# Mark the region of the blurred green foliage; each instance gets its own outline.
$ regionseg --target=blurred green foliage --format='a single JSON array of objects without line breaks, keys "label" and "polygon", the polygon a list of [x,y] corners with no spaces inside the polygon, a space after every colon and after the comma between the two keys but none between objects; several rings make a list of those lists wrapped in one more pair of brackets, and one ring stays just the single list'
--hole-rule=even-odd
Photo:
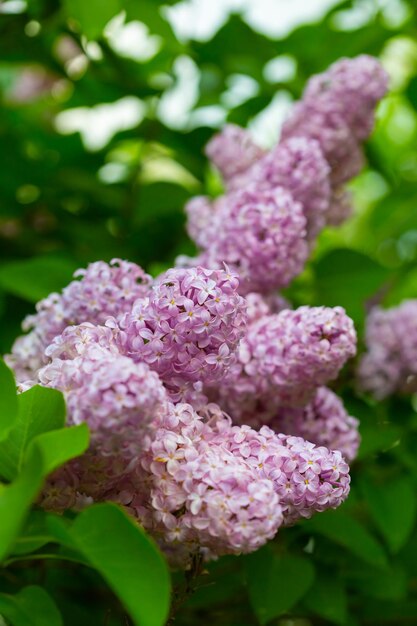
[{"label": "blurred green foliage", "polygon": [[[170,265],[179,253],[193,253],[193,246],[184,232],[183,204],[192,194],[220,192],[220,182],[203,155],[203,147],[215,128],[226,119],[258,130],[270,146],[277,137],[282,104],[299,97],[307,79],[340,57],[367,53],[380,56],[392,77],[390,93],[380,106],[376,130],[367,146],[368,167],[352,184],[356,213],[342,228],[323,231],[309,266],[287,291],[295,304],[344,305],[362,333],[366,311],[375,301],[390,305],[417,295],[417,16],[414,0],[338,2],[319,22],[299,26],[277,39],[267,37],[236,12],[209,38],[180,40],[167,18],[167,3],[150,0],[7,0],[0,3],[0,84],[2,113],[0,117],[0,352],[8,351],[19,330],[21,320],[39,298],[66,285],[75,269],[97,259],[128,258],[155,274]],[[212,564],[194,581],[181,574],[174,574],[176,619],[178,626],[201,624],[248,626],[267,623],[282,626],[417,624],[417,406],[414,399],[394,398],[378,405],[353,393],[350,380],[351,369],[345,372],[337,387],[352,414],[361,419],[362,446],[353,470],[352,493],[344,506],[280,533],[277,541],[249,557],[224,558]],[[89,523],[80,516],[70,532],[64,527],[46,528],[46,520],[31,516],[14,548],[8,569],[0,570],[0,612],[12,625],[41,624],[28,618],[43,611],[47,625],[61,624],[57,606],[67,626],[130,624],[111,590],[117,593],[137,624],[158,624],[142,615],[143,605],[134,598],[135,583],[146,594],[146,566],[135,571],[144,540],[136,535],[132,555],[124,537],[105,563],[96,563],[97,554],[82,553],[82,537]],[[29,413],[19,413],[5,372],[2,381],[0,409],[17,415],[9,436],[26,454],[18,485],[0,489],[1,525],[9,497],[21,498],[20,518],[10,522],[10,534],[17,531],[31,498],[26,491],[25,471],[43,477],[42,440],[28,453],[19,428],[32,422]],[[58,424],[53,429],[46,414],[30,437],[63,437]],[[97,527],[111,523],[116,509],[91,509]],[[44,542],[67,543],[67,553],[53,551],[43,560]],[[124,558],[130,578],[122,590],[114,576],[114,567],[123,572]],[[132,26],[136,29],[128,47],[121,48],[122,30]],[[83,441],[68,440],[68,459]],[[296,70],[273,73],[271,64]],[[2,457],[0,465],[15,468],[14,461]],[[78,557],[68,545],[68,536],[77,544]],[[93,563],[102,576],[78,563]],[[119,522],[128,534],[133,531],[124,519]],[[49,461],[62,463],[66,444],[62,441],[61,458]]]}]

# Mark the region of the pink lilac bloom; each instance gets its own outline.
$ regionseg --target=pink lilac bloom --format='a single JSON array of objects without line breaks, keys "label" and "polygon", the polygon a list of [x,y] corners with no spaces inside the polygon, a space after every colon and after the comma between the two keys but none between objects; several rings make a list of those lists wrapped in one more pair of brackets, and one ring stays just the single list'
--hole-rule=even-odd
[{"label": "pink lilac bloom", "polygon": [[56,337],[51,345],[46,350],[52,361],[39,371],[38,380],[43,385],[61,390],[64,394],[67,406],[67,424],[87,423],[91,432],[91,441],[95,448],[103,453],[129,457],[140,452],[144,448],[146,439],[152,434],[153,423],[158,415],[164,408],[166,400],[166,392],[157,374],[144,363],[135,363],[127,357],[120,354],[116,347],[112,330],[106,327],[85,324],[78,326],[68,327],[60,337]]},{"label": "pink lilac bloom", "polygon": [[291,408],[285,407],[280,409],[269,425],[275,432],[282,432],[301,437],[319,446],[324,446],[332,450],[339,450],[348,462],[352,461],[356,456],[360,442],[360,436],[358,431],[359,421],[348,414],[341,399],[332,391],[325,387],[319,387],[313,398],[306,406]]},{"label": "pink lilac bloom", "polygon": [[237,292],[239,282],[236,274],[227,269],[211,270],[200,267],[186,269],[171,269],[157,278],[147,300],[138,300],[131,312],[122,317],[117,325],[121,351],[136,362],[143,361],[156,371],[173,394],[172,398],[177,401],[183,397],[183,391],[193,385],[197,393],[202,383],[214,383],[222,378],[230,366],[236,359],[236,352],[246,324],[246,302]]},{"label": "pink lilac bloom", "polygon": [[417,389],[417,300],[407,300],[398,306],[386,310],[376,307],[369,314],[366,323],[366,334],[365,339],[367,351],[362,357],[357,370],[358,385],[362,390],[371,393],[378,401],[396,392],[411,393]]},{"label": "pink lilac bloom", "polygon": [[107,496],[124,505],[157,540],[173,562],[184,565],[193,553],[200,552],[208,559],[222,555],[251,552],[273,537],[282,524],[289,525],[303,517],[309,517],[315,512],[338,506],[347,496],[349,489],[349,469],[340,454],[307,442],[300,438],[277,435],[265,427],[258,433],[247,426],[231,426],[230,420],[214,405],[208,405],[204,413],[198,415],[190,405],[179,404],[170,408],[160,421],[156,436],[149,449],[132,471]]},{"label": "pink lilac bloom", "polygon": [[286,188],[296,202],[301,203],[306,220],[306,232],[308,239],[312,240],[326,224],[325,215],[328,210],[330,197],[329,166],[322,153],[318,142],[302,137],[297,137],[281,143],[264,155],[246,170],[230,179],[228,188],[229,194],[211,201],[208,197],[200,196],[191,199],[184,208],[187,214],[187,230],[190,236],[201,249],[209,249],[215,245],[226,214],[228,215],[234,196],[229,193],[252,187],[259,191],[273,191],[279,188]]},{"label": "pink lilac bloom", "polygon": [[341,307],[301,307],[295,310],[286,310],[274,315],[267,315],[249,325],[246,333],[240,344],[238,360],[222,383],[207,390],[209,397],[220,404],[236,423],[257,425],[268,422],[276,416],[280,407],[302,407],[312,398],[317,388],[336,378],[346,361],[354,355],[356,350],[356,335],[352,321]]},{"label": "pink lilac bloom", "polygon": [[37,369],[47,362],[44,350],[56,336],[61,334],[67,326],[87,322],[103,324],[110,315],[116,317],[131,310],[135,300],[145,296],[151,285],[151,278],[136,264],[114,258],[110,264],[100,261],[91,264],[85,269],[77,270],[74,276],[81,279],[72,281],[60,294],[54,293],[37,304],[37,313],[29,316],[23,321],[23,330],[30,331],[28,335],[18,338],[6,360],[15,371],[19,381],[34,377]]},{"label": "pink lilac bloom", "polygon": [[325,446],[317,446],[299,437],[277,434],[265,425],[258,432],[247,426],[225,426],[221,421],[218,427],[220,440],[235,455],[242,458],[257,470],[259,476],[269,479],[273,482],[283,513],[283,526],[292,525],[301,518],[309,518],[316,512],[338,507],[347,497],[350,487],[349,467],[340,452],[328,450]]},{"label": "pink lilac bloom", "polygon": [[248,184],[254,184],[259,189],[273,189],[281,186],[288,190],[296,201],[301,203],[307,222],[307,233],[309,239],[313,239],[321,231],[325,224],[325,214],[329,206],[330,194],[330,187],[329,180],[330,168],[322,153],[319,143],[315,140],[304,137],[295,137],[280,143],[262,157],[242,175],[231,179],[230,189],[239,189]]},{"label": "pink lilac bloom", "polygon": [[335,109],[341,113],[349,126],[358,139],[364,140],[371,134],[374,124],[374,111],[376,106],[385,94],[388,88],[388,76],[378,60],[371,56],[363,54],[351,59],[347,58],[341,59],[329,67],[326,72],[313,76],[308,82],[303,98],[305,100],[319,103],[331,103]]},{"label": "pink lilac bloom", "polygon": [[[148,451],[132,471],[108,496],[125,505],[170,554],[178,560],[178,552],[171,547],[179,546],[179,554],[186,558],[196,551],[202,552],[208,559],[224,554],[237,554],[255,550],[274,536],[282,522],[282,513],[280,503],[271,480],[259,475],[258,471],[240,455],[232,453],[222,441],[217,441],[218,434],[209,421],[199,416],[189,404],[172,405],[160,421],[156,435]],[[208,413],[214,410],[219,415],[211,420],[220,419],[228,423],[217,408],[208,407]]]},{"label": "pink lilac bloom", "polygon": [[216,134],[209,142],[206,147],[206,155],[217,168],[220,172],[226,182],[235,176],[245,171],[263,155],[263,150],[253,142],[248,131],[234,124],[227,124],[220,133]]},{"label": "pink lilac bloom", "polygon": [[241,191],[227,194],[216,213],[217,235],[206,252],[200,256],[200,262],[208,267],[219,267],[224,262],[240,275],[240,293],[244,295],[251,292],[269,293],[278,288],[285,286],[301,271],[308,256],[308,246],[306,240],[306,221],[301,204],[295,201],[289,192],[282,188],[276,188],[272,190],[260,190],[255,187],[249,187]]},{"label": "pink lilac bloom", "polygon": [[283,127],[282,139],[298,136],[310,137],[317,140],[331,168],[331,179],[333,187],[339,186],[357,174],[363,166],[363,156],[361,144],[371,133],[374,123],[374,111],[377,104],[387,91],[388,81],[387,75],[378,61],[364,54],[353,59],[342,59],[335,63],[324,73],[314,76],[309,80],[301,101],[296,104]]},{"label": "pink lilac bloom", "polygon": [[331,169],[330,178],[332,186],[339,186],[357,175],[364,166],[364,157],[361,145],[355,137],[340,112],[326,103],[320,106],[313,102],[302,100],[294,105],[289,117],[284,124],[282,130],[282,139],[287,140],[293,137],[307,137],[317,141]]}]

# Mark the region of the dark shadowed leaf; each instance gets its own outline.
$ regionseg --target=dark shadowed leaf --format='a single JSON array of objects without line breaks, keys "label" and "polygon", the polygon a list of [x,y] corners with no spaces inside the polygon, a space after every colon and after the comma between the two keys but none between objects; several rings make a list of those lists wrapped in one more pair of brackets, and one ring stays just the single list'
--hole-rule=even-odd
[{"label": "dark shadowed leaf", "polygon": [[384,567],[387,563],[387,559],[384,550],[377,540],[368,531],[360,522],[341,511],[335,511],[331,510],[324,513],[320,513],[309,520],[305,522],[304,526],[309,530],[320,534],[330,539],[336,543],[344,547],[365,561],[373,565]]},{"label": "dark shadowed leaf", "polygon": [[380,483],[368,477],[363,477],[360,483],[366,501],[374,520],[375,524],[382,534],[390,550],[395,553],[404,545],[413,529],[416,518],[416,495],[414,485],[406,475]]},{"label": "dark shadowed leaf", "polygon": [[265,547],[252,554],[245,557],[245,565],[250,601],[260,624],[266,624],[271,620],[285,613],[290,609],[302,598],[313,582],[315,574],[313,565],[308,559],[296,555],[282,554],[275,554],[269,547]]},{"label": "dark shadowed leaf", "polygon": [[37,302],[51,293],[60,290],[70,281],[77,266],[71,261],[67,259],[51,257],[40,257],[27,260],[15,261],[3,264],[0,269],[0,284],[5,291],[20,297],[31,302]]},{"label": "dark shadowed leaf", "polygon": [[339,249],[332,251],[319,259],[315,267],[317,300],[317,305],[340,306],[345,308],[347,312],[356,322],[361,323],[364,318],[366,301],[376,293],[388,276],[388,271],[364,254],[348,249]]},{"label": "dark shadowed leaf", "polygon": [[71,528],[70,533],[75,545],[104,578],[123,603],[137,626],[164,626],[168,615],[170,599],[170,576],[165,560],[154,543],[133,520],[114,504],[98,504],[87,509],[80,514]]},{"label": "dark shadowed leaf", "polygon": [[0,594],[0,613],[9,621],[12,626],[62,626],[63,622],[58,609],[48,593],[40,587],[36,586],[28,586],[15,595]]},{"label": "dark shadowed leaf", "polygon": [[316,578],[313,584],[307,593],[304,601],[307,607],[319,616],[338,624],[345,624],[347,612],[347,595],[343,581],[337,578],[322,573],[319,578]]}]

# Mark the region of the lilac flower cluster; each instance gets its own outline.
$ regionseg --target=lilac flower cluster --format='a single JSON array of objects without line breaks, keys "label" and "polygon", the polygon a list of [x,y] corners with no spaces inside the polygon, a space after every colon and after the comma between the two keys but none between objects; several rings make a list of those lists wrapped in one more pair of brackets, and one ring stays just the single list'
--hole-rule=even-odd
[{"label": "lilac flower cluster", "polygon": [[[282,130],[281,142],[268,153],[256,147],[246,130],[230,124],[209,142],[205,152],[223,176],[227,190],[226,195],[211,202],[208,198],[198,197],[191,200],[186,207],[189,235],[203,251],[197,262],[217,268],[225,261],[242,275],[241,292],[246,293],[251,290],[267,293],[284,286],[299,273],[314,240],[326,224],[338,225],[351,214],[350,194],[342,186],[359,172],[365,163],[361,143],[368,137],[373,127],[375,107],[387,90],[387,75],[376,59],[363,55],[353,59],[343,59],[330,67],[328,71],[311,78],[300,102],[295,105]],[[284,218],[282,202],[274,208],[272,199],[277,191],[281,197],[286,190],[286,211],[298,219]],[[193,259],[184,262],[193,264]]]},{"label": "lilac flower cluster", "polygon": [[56,336],[63,332],[67,326],[89,322],[96,324],[103,324],[109,316],[117,316],[124,312],[130,311],[135,300],[144,296],[148,290],[152,279],[136,264],[114,258],[109,264],[100,261],[91,264],[85,269],[79,269],[74,276],[81,279],[72,281],[60,294],[53,293],[36,305],[37,313],[26,318],[23,323],[23,330],[31,332],[17,339],[13,347],[12,355],[8,357],[8,362],[15,372],[20,383],[32,378],[38,369],[47,362],[43,351]]},{"label": "lilac flower cluster", "polygon": [[318,445],[329,447],[340,452],[347,461],[353,461],[358,451],[360,440],[358,431],[359,421],[348,414],[340,398],[332,391],[325,387],[320,387],[310,402],[303,407],[282,407],[269,425],[274,431],[288,433],[314,442]]},{"label": "lilac flower cluster", "polygon": [[67,327],[61,335],[57,336],[44,353],[52,360],[37,373],[40,384],[62,390],[66,395],[68,424],[87,423],[90,429],[94,448],[105,454],[116,454],[128,458],[140,452],[152,429],[155,418],[164,408],[166,400],[166,392],[157,374],[151,370],[146,363],[136,363],[119,353],[112,330],[106,327],[85,323],[80,325]]},{"label": "lilac flower cluster", "polygon": [[[334,375],[354,349],[354,330],[342,309],[302,308],[292,312],[283,298],[250,293],[246,299],[238,294],[238,278],[227,269],[215,270],[197,268],[169,270],[147,286],[141,285],[141,293],[126,312],[126,306],[107,302],[104,324],[100,313],[92,315],[92,321],[67,325],[38,355],[42,365],[22,387],[37,383],[62,390],[66,398],[69,424],[88,423],[92,435],[89,452],[56,472],[48,479],[39,501],[44,508],[60,512],[70,508],[79,509],[96,501],[112,499],[126,507],[158,540],[173,562],[184,566],[196,550],[211,558],[221,554],[252,551],[274,536],[280,527],[338,504],[348,495],[349,485],[348,469],[340,454],[298,438],[278,434],[264,426],[258,433],[247,426],[235,426],[222,410],[228,407],[227,397],[221,398],[223,408],[208,404],[204,392],[212,394],[217,388],[242,401],[236,371],[256,385],[248,402],[259,401],[264,390],[258,387],[262,376],[284,399],[297,395],[295,380],[306,388],[309,375],[316,386]],[[42,336],[50,336],[57,329],[43,318]],[[112,294],[117,287],[102,281],[102,293]],[[310,372],[302,378],[302,361]],[[191,398],[193,405],[181,403],[184,396]],[[251,321],[246,329],[246,307]],[[116,280],[109,270],[107,281]],[[223,383],[235,379],[231,387]],[[247,360],[248,349],[254,354]]]},{"label": "lilac flower cluster", "polygon": [[366,324],[366,343],[367,351],[363,356],[359,364],[357,374],[359,387],[364,391],[369,392],[378,400],[382,399],[396,392],[409,393],[416,391],[417,387],[417,300],[407,300],[398,306],[385,310],[378,307],[374,308],[368,316]]},{"label": "lilac flower cluster", "polygon": [[[334,195],[340,199],[342,193],[341,186],[359,173],[365,163],[361,144],[370,134],[373,128],[375,107],[387,91],[388,81],[387,74],[377,60],[367,55],[361,55],[353,59],[342,59],[332,65],[326,72],[312,77],[308,83],[301,101],[295,105],[282,130],[282,139],[301,136],[317,140],[330,168],[330,180]],[[342,203],[343,212],[339,214],[332,199],[329,206],[329,224],[339,224],[348,214],[346,203]]]},{"label": "lilac flower cluster", "polygon": [[181,399],[191,384],[195,383],[196,390],[204,383],[214,383],[223,377],[235,358],[237,347],[244,331],[246,316],[246,304],[243,298],[237,294],[238,278],[227,270],[208,270],[198,267],[189,269],[171,269],[156,280],[146,299],[138,300],[130,312],[121,317],[118,324],[120,350],[135,362],[143,361],[156,371],[173,394],[175,401]]},{"label": "lilac flower cluster", "polygon": [[207,406],[204,417],[197,414],[190,405],[178,404],[171,407],[162,420],[153,442],[138,466],[114,488],[108,496],[127,506],[146,528],[154,534],[163,546],[170,546],[176,561],[180,561],[199,546],[208,557],[221,553],[236,553],[252,551],[274,536],[280,526],[292,524],[302,517],[310,517],[314,512],[336,507],[344,500],[349,490],[348,466],[339,452],[331,452],[322,446],[318,448],[300,438],[277,435],[265,426],[259,433],[246,426],[233,426],[215,405]]},{"label": "lilac flower cluster", "polygon": [[[230,125],[207,145],[207,153],[224,176],[227,192],[215,201],[196,197],[186,206],[189,231],[202,253],[152,280],[139,266],[121,260],[93,263],[62,291],[38,303],[36,314],[27,318],[23,327],[30,332],[17,340],[7,361],[15,370],[22,390],[37,383],[62,390],[67,402],[69,424],[88,423],[92,441],[87,453],[58,470],[47,481],[38,503],[52,511],[77,510],[96,501],[116,500],[157,539],[172,563],[185,567],[196,552],[208,558],[253,551],[275,536],[279,528],[340,504],[350,491],[348,462],[355,457],[359,442],[357,419],[349,416],[338,396],[326,387],[356,350],[354,325],[341,307],[301,307],[295,310],[274,290],[288,284],[302,269],[316,236],[326,224],[340,222],[348,214],[349,198],[341,185],[358,171],[362,142],[372,129],[374,107],[385,91],[385,75],[375,60],[361,57],[340,62],[309,82],[304,97],[283,129],[283,141],[267,154],[255,145],[244,130]],[[363,387],[378,393],[386,374],[395,388],[403,388],[414,374],[413,318],[416,312],[410,302],[396,312],[375,311],[368,322],[368,352],[360,367]]]},{"label": "lilac flower cluster", "polygon": [[335,378],[347,360],[355,354],[356,336],[352,322],[341,307],[332,308],[320,307],[301,307],[295,310],[284,310],[277,314],[264,315],[250,324],[240,346],[237,365],[233,366],[227,377],[209,393],[231,416],[237,423],[258,426],[274,419],[281,407],[302,407],[312,398],[317,388]]},{"label": "lilac flower cluster", "polygon": [[241,281],[241,293],[257,292],[268,293],[274,289],[287,285],[291,279],[302,271],[309,252],[305,237],[306,229],[306,221],[301,204],[295,201],[292,195],[282,187],[261,190],[255,186],[248,186],[244,190],[230,193],[226,201],[218,203],[214,221],[208,232],[212,234],[207,248],[199,258],[199,263],[208,267],[216,267],[220,259],[238,271]]}]

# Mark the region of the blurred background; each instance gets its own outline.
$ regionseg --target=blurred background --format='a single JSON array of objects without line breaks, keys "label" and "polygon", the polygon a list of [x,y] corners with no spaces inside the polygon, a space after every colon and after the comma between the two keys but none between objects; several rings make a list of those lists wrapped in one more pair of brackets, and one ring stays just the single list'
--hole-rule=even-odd
[{"label": "blurred background", "polygon": [[[341,57],[368,53],[379,57],[391,77],[390,92],[378,109],[376,130],[366,147],[368,166],[350,185],[355,197],[355,215],[342,228],[324,230],[309,266],[287,291],[294,304],[344,305],[361,332],[367,308],[375,301],[390,305],[417,294],[417,10],[414,0],[190,0],[158,2],[149,0],[7,0],[0,3],[0,351],[8,351],[24,317],[39,299],[68,283],[74,270],[94,260],[121,257],[136,262],[155,275],[172,264],[177,254],[195,252],[185,232],[183,206],[189,196],[221,193],[221,181],[204,156],[204,144],[227,120],[249,128],[259,143],[268,148],[277,141],[282,123],[293,101],[299,98],[307,79]],[[284,531],[278,548],[287,566],[271,575],[277,591],[284,576],[287,596],[294,599],[273,624],[304,626],[312,624],[417,624],[417,535],[415,531],[417,467],[417,402],[397,399],[378,406],[354,396],[342,379],[339,389],[352,413],[360,417],[363,442],[354,474],[352,496],[339,514],[318,516],[311,524]],[[245,559],[222,559],[209,570],[215,584],[203,585],[179,616],[177,624],[211,623],[244,626],[255,623],[245,592],[244,568],[263,568],[270,558],[262,555]]]}]

